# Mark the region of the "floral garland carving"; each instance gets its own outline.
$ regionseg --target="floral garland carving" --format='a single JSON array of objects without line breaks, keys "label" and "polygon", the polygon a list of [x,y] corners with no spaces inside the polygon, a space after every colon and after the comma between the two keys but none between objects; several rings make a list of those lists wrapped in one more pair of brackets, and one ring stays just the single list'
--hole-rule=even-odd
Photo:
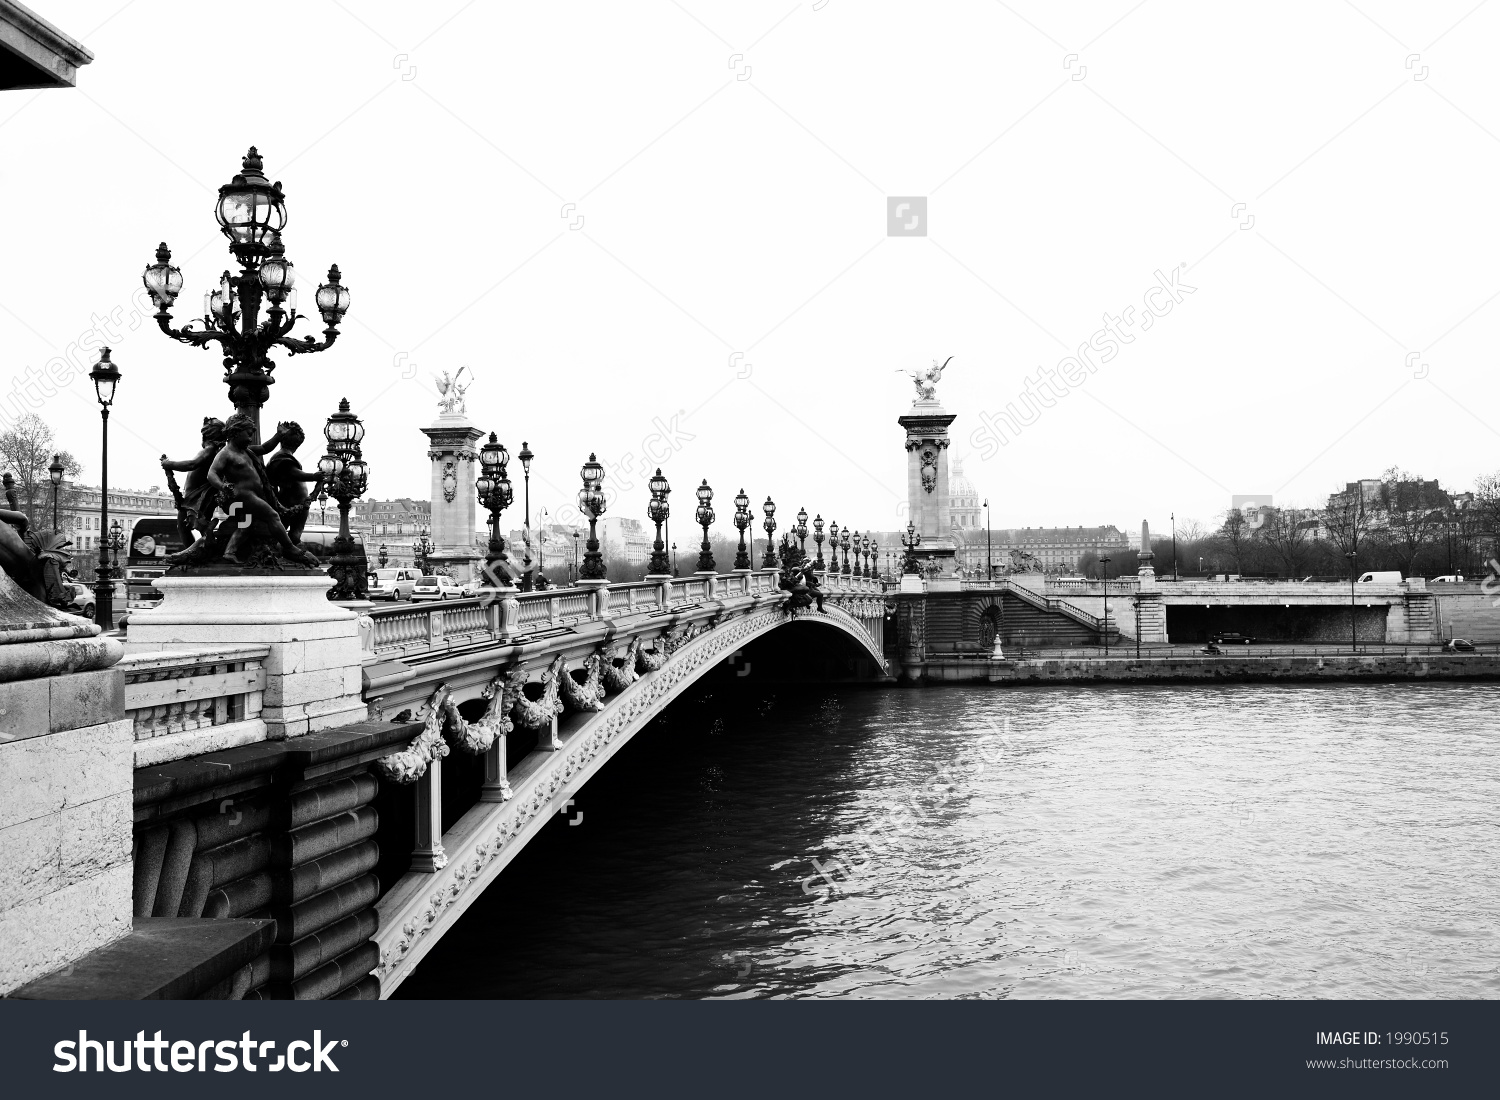
[{"label": "floral garland carving", "polygon": [[564,667],[558,671],[557,680],[561,687],[561,695],[568,708],[575,712],[594,712],[603,708],[605,694],[601,673],[602,658],[597,653],[587,658],[581,666],[586,675],[584,682],[580,684],[570,671]]},{"label": "floral garland carving", "polygon": [[449,755],[449,747],[444,739],[442,731],[451,691],[447,683],[440,683],[428,705],[428,715],[423,729],[406,749],[381,758],[374,763],[377,771],[386,778],[403,785],[413,783],[425,774],[430,762]]},{"label": "floral garland carving", "polygon": [[639,636],[632,639],[622,658],[606,658],[603,663],[603,676],[605,688],[613,692],[618,693],[623,691],[639,678],[637,667],[641,646]]},{"label": "floral garland carving", "polygon": [[485,714],[472,722],[463,719],[455,702],[450,695],[443,704],[448,720],[446,727],[447,736],[454,746],[471,755],[480,755],[489,750],[499,736],[508,735],[513,729],[513,723],[509,717],[509,707],[505,702],[511,679],[518,675],[524,678],[524,673],[514,672],[508,675],[504,673],[498,674],[483,690],[480,697],[487,702]]},{"label": "floral garland carving", "polygon": [[638,649],[636,656],[636,667],[638,674],[659,671],[666,663],[669,654],[663,649],[657,649],[650,651]]},{"label": "floral garland carving", "polygon": [[545,688],[542,697],[536,701],[530,701],[523,693],[519,693],[510,712],[515,724],[528,729],[540,729],[550,727],[553,717],[563,711],[563,705],[559,697],[560,679],[563,674],[564,658],[559,654],[541,680]]}]

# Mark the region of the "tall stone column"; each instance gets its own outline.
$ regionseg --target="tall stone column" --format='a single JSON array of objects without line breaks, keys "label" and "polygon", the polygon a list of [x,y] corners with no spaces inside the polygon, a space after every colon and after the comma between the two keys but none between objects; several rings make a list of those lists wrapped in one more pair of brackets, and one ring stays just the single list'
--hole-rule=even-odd
[{"label": "tall stone column", "polygon": [[431,537],[435,547],[428,559],[436,566],[444,566],[459,582],[469,582],[477,578],[476,564],[484,556],[476,551],[477,500],[474,486],[477,478],[478,452],[474,444],[485,434],[461,412],[444,412],[429,426],[420,430],[429,438],[428,457],[431,463]]},{"label": "tall stone column", "polygon": [[938,566],[937,581],[956,583],[956,544],[951,534],[949,512],[949,449],[951,441],[948,430],[957,415],[947,413],[934,397],[916,401],[909,412],[897,419],[906,433],[908,507],[909,518],[922,538],[915,555],[924,566],[932,558]]}]

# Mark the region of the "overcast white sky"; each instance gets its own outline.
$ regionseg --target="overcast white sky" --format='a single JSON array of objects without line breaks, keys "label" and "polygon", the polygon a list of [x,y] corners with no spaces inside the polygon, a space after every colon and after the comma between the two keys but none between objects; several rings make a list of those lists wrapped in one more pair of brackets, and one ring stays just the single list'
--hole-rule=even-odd
[{"label": "overcast white sky", "polygon": [[[1234,493],[1271,493],[1282,503],[1314,503],[1344,482],[1398,464],[1461,489],[1499,465],[1495,380],[1500,208],[1500,3],[1295,2],[1282,4],[945,2],[336,3],[317,0],[248,17],[237,5],[27,0],[97,55],[73,89],[0,95],[0,183],[10,224],[0,280],[0,373],[19,377],[83,340],[96,315],[128,317],[141,270],[164,238],[185,272],[177,319],[187,321],[230,258],[212,216],[213,196],[253,142],[288,193],[287,254],[298,266],[303,308],[329,262],[339,262],[354,303],[339,343],[327,353],[282,360],[264,419],[296,418],[314,432],[344,395],[366,421],[372,496],[428,495],[423,426],[437,413],[429,372],[468,365],[477,375],[468,406],[475,423],[535,452],[533,510],[571,500],[590,449],[612,464],[613,514],[644,515],[646,449],[662,452],[681,519],[702,477],[719,491],[721,521],[737,488],[866,529],[903,525],[904,453],[896,420],[913,397],[903,369],[954,356],[938,394],[957,419],[953,450],[1003,526],[1136,523],[1221,513]],[[229,411],[216,353],[169,342],[150,321],[111,339],[123,376],[113,422],[112,483],[142,487],[161,481],[156,455],[191,453],[201,416]],[[1173,270],[1194,290],[1004,446],[978,446],[979,414],[1016,402],[1029,373],[1059,361]],[[39,409],[97,479],[98,419],[86,377]],[[886,196],[927,196],[929,236],[887,237]]]}]

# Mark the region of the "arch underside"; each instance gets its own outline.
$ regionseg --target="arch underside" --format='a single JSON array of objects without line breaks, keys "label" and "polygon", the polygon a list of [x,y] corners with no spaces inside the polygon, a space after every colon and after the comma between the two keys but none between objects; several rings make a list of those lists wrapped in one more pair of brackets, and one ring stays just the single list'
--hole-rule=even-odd
[{"label": "arch underside", "polygon": [[378,902],[381,994],[387,997],[410,974],[428,950],[539,830],[619,749],[672,702],[744,645],[794,623],[815,623],[848,636],[885,676],[887,664],[860,620],[830,603],[824,612],[809,610],[790,613],[778,606],[728,618],[677,650],[660,670],[643,674],[594,713],[566,716],[558,726],[559,750],[530,752],[509,774],[512,796],[504,802],[479,802],[442,836],[448,864],[434,873],[409,872]]}]

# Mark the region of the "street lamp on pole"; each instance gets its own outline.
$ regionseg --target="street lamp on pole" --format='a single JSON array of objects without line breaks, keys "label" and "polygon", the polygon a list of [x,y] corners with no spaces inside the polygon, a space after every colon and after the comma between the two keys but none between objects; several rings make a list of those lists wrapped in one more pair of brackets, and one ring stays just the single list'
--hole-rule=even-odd
[{"label": "street lamp on pole", "polygon": [[733,567],[736,571],[743,570],[747,571],[752,568],[750,559],[746,551],[745,532],[753,521],[749,508],[750,500],[742,488],[734,499],[735,508],[733,522],[739,533],[738,548]]},{"label": "street lamp on pole", "polygon": [[655,576],[669,575],[672,568],[666,557],[662,528],[663,524],[669,517],[670,511],[667,499],[670,493],[670,486],[667,478],[663,476],[661,469],[657,468],[655,475],[649,481],[651,500],[648,505],[647,514],[655,526],[655,536],[648,574]]},{"label": "street lamp on pole", "polygon": [[[90,373],[101,410],[101,533],[108,529],[108,431],[109,413],[121,374],[110,358],[110,348],[103,348],[98,361]],[[107,540],[101,537],[95,591],[95,622],[105,631],[112,629],[112,607],[113,585],[108,557]]]},{"label": "street lamp on pole", "polygon": [[385,568],[389,559],[388,548],[386,544],[382,543],[379,547],[378,556],[378,560],[381,568]]},{"label": "street lamp on pole", "polygon": [[111,571],[112,579],[123,579],[123,573],[119,565],[119,553],[124,544],[124,534],[119,519],[111,520],[109,535],[109,541],[112,554]]},{"label": "street lamp on pole", "polygon": [[716,564],[712,555],[709,537],[709,527],[715,521],[716,517],[711,505],[714,493],[705,478],[695,491],[698,503],[695,513],[695,519],[702,529],[702,538],[697,566],[697,573],[717,573]]},{"label": "street lamp on pole", "polygon": [[55,454],[53,460],[48,469],[52,489],[53,501],[53,531],[57,530],[59,525],[58,506],[59,492],[65,469],[60,460],[60,455]]},{"label": "street lamp on pole", "polygon": [[523,440],[522,448],[518,455],[523,467],[524,487],[523,491],[524,499],[524,548],[522,590],[530,592],[533,588],[529,499],[529,476],[531,463],[535,456],[530,450],[527,442]]},{"label": "street lamp on pole", "polygon": [[336,412],[327,419],[324,431],[329,451],[317,462],[322,481],[339,505],[340,527],[333,546],[334,551],[329,572],[336,582],[327,594],[330,600],[364,600],[367,595],[367,578],[362,555],[356,555],[349,525],[349,513],[353,501],[363,494],[368,485],[368,465],[363,461],[360,444],[366,431],[363,422],[351,411],[348,399],[342,399]]},{"label": "street lamp on pole", "polygon": [[507,476],[509,452],[498,440],[496,433],[491,432],[487,441],[480,449],[481,474],[476,480],[477,502],[489,512],[488,523],[490,533],[484,570],[488,584],[496,588],[509,588],[511,581],[500,520],[501,513],[513,500],[513,487]]},{"label": "street lamp on pole", "polygon": [[[1177,559],[1177,547],[1175,529],[1175,511],[1170,513],[1171,519],[1173,554],[1173,579],[1175,582],[1178,578]],[[1142,547],[1143,550],[1149,550],[1149,547]],[[1200,559],[1200,573],[1201,571],[1201,557]]]},{"label": "street lamp on pole", "polygon": [[1350,567],[1351,605],[1351,649],[1357,652],[1356,595],[1356,565],[1357,553],[1355,549],[1351,549],[1344,555],[1348,558]]},{"label": "street lamp on pole", "polygon": [[799,566],[806,561],[805,544],[808,534],[808,515],[805,508],[800,508],[796,518],[798,523],[791,529],[798,539],[800,555]]},{"label": "street lamp on pole", "polygon": [[761,568],[768,569],[776,568],[779,564],[774,550],[774,532],[777,526],[775,519],[776,506],[772,499],[768,496],[762,507],[764,518],[763,526],[767,535],[767,548]]},{"label": "street lamp on pole", "polygon": [[816,557],[814,563],[815,570],[820,573],[825,571],[826,565],[822,551],[822,545],[825,539],[824,530],[824,521],[819,513],[813,520],[814,537],[816,552]]},{"label": "street lamp on pole", "polygon": [[852,540],[850,529],[846,526],[841,535],[841,545],[843,552],[842,575],[847,576],[852,575],[852,571],[850,557],[850,549]]},{"label": "street lamp on pole", "polygon": [[589,460],[579,470],[584,487],[579,491],[577,499],[580,511],[589,518],[589,537],[585,548],[586,552],[580,572],[580,582],[604,583],[607,579],[605,565],[597,536],[597,520],[606,511],[607,503],[602,484],[605,472],[603,466],[598,462],[595,454],[591,452]]},{"label": "street lamp on pole", "polygon": [[1107,567],[1112,558],[1104,556],[1099,559],[1102,570],[1102,585],[1104,601],[1104,615],[1101,627],[1101,635],[1103,639],[1104,655],[1108,656],[1109,646],[1108,625],[1109,621],[1108,602],[1108,572]]},{"label": "street lamp on pole", "polygon": [[839,574],[839,562],[840,530],[839,525],[835,522],[831,522],[829,528],[830,562],[828,572],[835,574]]},{"label": "street lamp on pole", "polygon": [[916,555],[916,550],[922,540],[920,534],[916,529],[913,521],[909,521],[906,530],[901,539],[905,552],[903,557],[902,568],[903,574],[920,574],[920,569]]},{"label": "street lamp on pole", "polygon": [[987,496],[984,501],[986,516],[986,562],[987,566],[986,581],[992,581],[994,576],[993,567],[990,507]]}]

